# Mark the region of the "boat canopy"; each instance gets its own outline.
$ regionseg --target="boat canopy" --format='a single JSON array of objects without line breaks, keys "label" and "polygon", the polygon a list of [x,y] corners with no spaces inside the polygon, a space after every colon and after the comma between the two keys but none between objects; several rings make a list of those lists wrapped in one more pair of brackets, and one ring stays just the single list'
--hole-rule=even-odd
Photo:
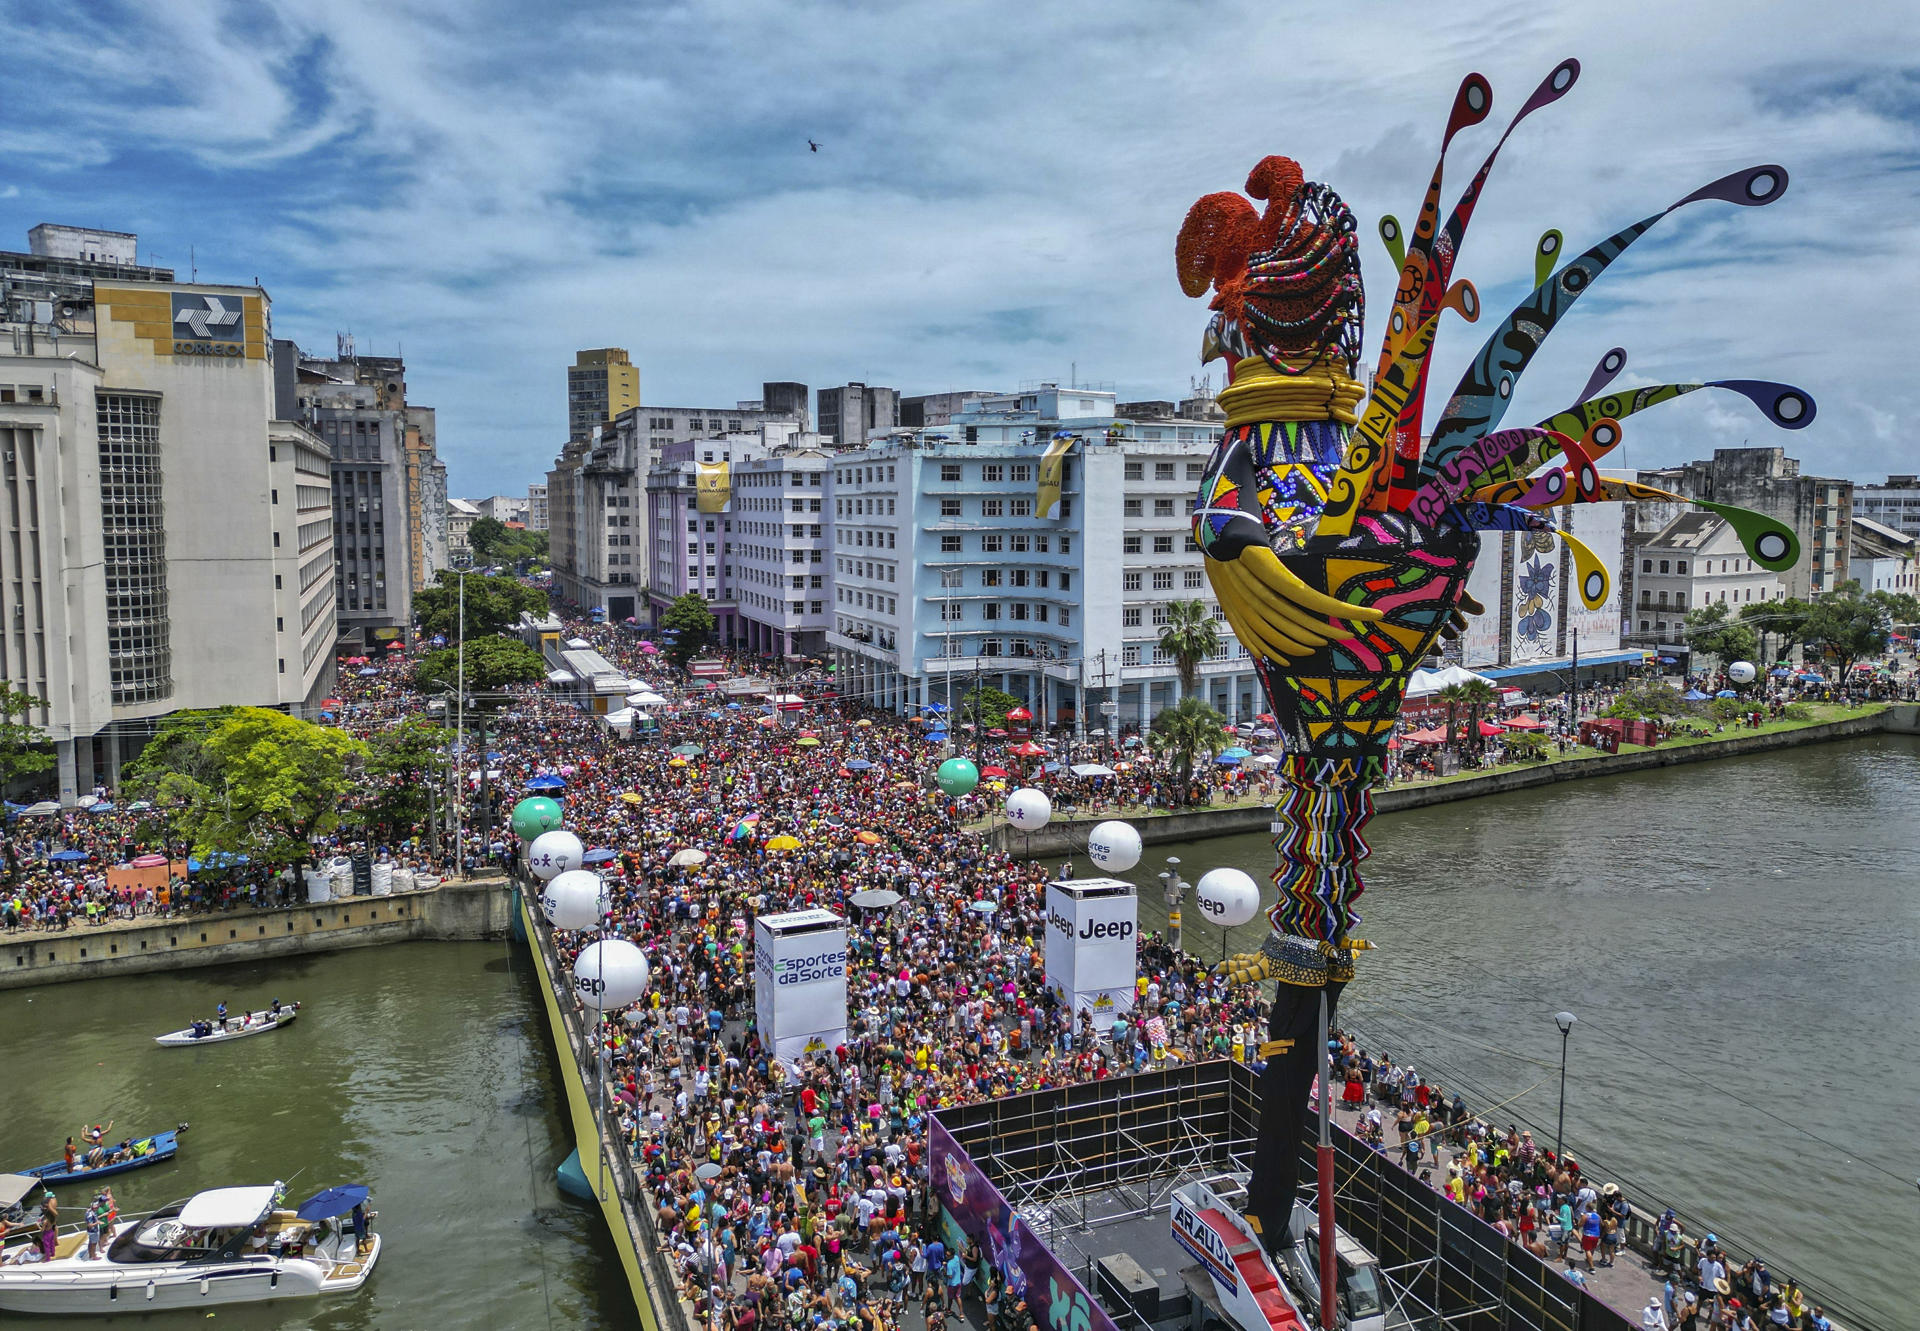
[{"label": "boat canopy", "polygon": [[366,1201],[370,1190],[361,1184],[325,1188],[300,1204],[296,1209],[296,1215],[301,1219],[311,1221],[329,1219],[349,1213],[358,1205]]},{"label": "boat canopy", "polygon": [[36,1176],[17,1174],[0,1174],[0,1211],[18,1204],[35,1190],[43,1186],[42,1181]]},{"label": "boat canopy", "polygon": [[208,1229],[250,1227],[271,1209],[277,1189],[276,1185],[255,1185],[214,1189],[195,1194],[184,1206],[179,1217],[180,1224],[191,1229]]}]

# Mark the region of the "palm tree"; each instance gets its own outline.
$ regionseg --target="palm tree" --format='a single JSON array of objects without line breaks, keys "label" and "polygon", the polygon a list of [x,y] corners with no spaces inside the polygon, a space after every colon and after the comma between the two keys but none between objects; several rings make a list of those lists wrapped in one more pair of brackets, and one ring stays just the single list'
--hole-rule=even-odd
[{"label": "palm tree", "polygon": [[1468,723],[1472,751],[1477,754],[1484,749],[1484,739],[1480,731],[1480,721],[1487,710],[1497,703],[1498,695],[1494,687],[1485,680],[1476,678],[1457,685],[1461,702],[1468,708]]},{"label": "palm tree", "polygon": [[1219,625],[1202,600],[1175,600],[1168,604],[1168,621],[1158,641],[1159,649],[1174,660],[1184,694],[1192,694],[1197,684],[1197,675],[1199,664],[1220,649],[1221,643]]},{"label": "palm tree", "polygon": [[1456,720],[1459,712],[1465,703],[1462,685],[1458,683],[1451,683],[1440,689],[1438,695],[1447,706],[1446,743],[1450,748],[1454,741]]},{"label": "palm tree", "polygon": [[1195,760],[1203,757],[1209,762],[1230,744],[1230,738],[1224,730],[1225,717],[1199,696],[1188,696],[1154,718],[1149,735],[1149,745],[1153,751],[1171,758],[1176,785],[1175,798],[1177,803],[1186,804]]}]

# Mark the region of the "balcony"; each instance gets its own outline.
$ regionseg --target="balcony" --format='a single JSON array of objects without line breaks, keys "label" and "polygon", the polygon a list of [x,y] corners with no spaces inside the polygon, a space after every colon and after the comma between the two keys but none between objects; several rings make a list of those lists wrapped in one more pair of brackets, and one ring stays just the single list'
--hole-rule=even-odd
[{"label": "balcony", "polygon": [[829,629],[824,636],[828,647],[846,651],[867,660],[874,661],[896,670],[900,668],[900,656],[897,650],[880,647],[869,633],[858,638]]}]

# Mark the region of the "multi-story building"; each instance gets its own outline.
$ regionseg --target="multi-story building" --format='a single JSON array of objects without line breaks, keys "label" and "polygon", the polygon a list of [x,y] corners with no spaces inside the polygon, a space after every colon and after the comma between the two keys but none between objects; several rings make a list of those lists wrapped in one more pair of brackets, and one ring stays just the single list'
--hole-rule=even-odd
[{"label": "multi-story building", "polygon": [[[901,435],[833,458],[832,576],[834,625],[827,639],[838,660],[842,690],[903,711],[960,696],[978,679],[1020,697],[1043,723],[1098,729],[1105,714],[1125,726],[1142,726],[1181,695],[1176,666],[1157,644],[1174,600],[1201,600],[1220,622],[1222,648],[1201,665],[1198,692],[1231,718],[1248,718],[1263,707],[1251,662],[1234,640],[1211,594],[1189,524],[1193,496],[1221,429],[1218,424],[1177,419],[1117,420],[1112,392],[1047,385],[1032,391],[982,399],[937,431]],[[1050,443],[1061,445],[1057,496],[1041,486]]]},{"label": "multi-story building", "polygon": [[495,495],[480,500],[475,504],[481,515],[504,523],[517,522],[525,527],[529,502],[527,496],[501,496]]},{"label": "multi-story building", "polygon": [[1920,575],[1916,575],[1916,558],[1920,553],[1920,537],[1856,513],[1852,521],[1852,542],[1850,550],[1850,573],[1864,592],[1885,591],[1911,595],[1920,594]]},{"label": "multi-story building", "polygon": [[1759,566],[1748,555],[1728,521],[1709,512],[1689,510],[1680,513],[1636,550],[1635,598],[1630,614],[1628,641],[1676,658],[1687,657],[1691,651],[1684,632],[1688,612],[1711,605],[1726,604],[1733,613],[1747,606],[1780,600],[1784,594],[1781,576]]},{"label": "multi-story building", "polygon": [[117,773],[168,712],[231,704],[315,706],[333,684],[331,577],[332,564],[329,480],[320,443],[277,402],[269,297],[260,287],[176,282],[169,270],[137,266],[132,235],[42,226],[33,231],[28,253],[0,255],[0,676],[46,703],[26,718],[46,729],[56,746],[58,790],[66,802]]},{"label": "multi-story building", "polygon": [[[766,457],[771,450],[761,438],[741,435],[669,444],[647,475],[645,487],[646,525],[647,619],[656,624],[671,602],[691,592],[705,599],[716,620],[715,637],[720,643],[736,644],[745,637],[737,599],[740,569],[736,559],[734,493],[721,498],[701,492],[700,469],[726,467],[730,482],[732,469]],[[824,568],[824,558],[817,546],[808,560],[809,568]]]},{"label": "multi-story building", "polygon": [[[769,449],[787,444],[804,426],[804,407],[794,408],[795,395],[804,404],[803,385],[770,383],[763,385],[763,400],[707,409],[639,405],[597,428],[587,441],[568,443],[548,474],[545,517],[556,592],[588,610],[599,609],[613,622],[645,614],[649,541],[645,496],[649,474],[668,444],[753,434]],[[770,410],[766,402],[783,404]]]},{"label": "multi-story building", "polygon": [[407,402],[405,363],[398,357],[358,356],[351,338],[340,336],[333,359],[300,353],[293,388],[302,419],[326,441],[333,460],[333,497],[335,509],[336,598],[339,638],[344,647],[368,651],[405,638],[412,628],[412,593],[428,585],[449,560],[450,538],[444,527],[445,469],[438,458],[435,410]]},{"label": "multi-story building", "polygon": [[464,564],[473,557],[468,535],[472,525],[481,515],[477,506],[470,501],[451,496],[447,502],[447,522],[449,554],[453,561]]},{"label": "multi-story building", "polygon": [[899,393],[894,389],[854,382],[843,386],[818,389],[817,401],[818,430],[824,441],[837,448],[863,448],[872,437],[885,433],[901,426]]},{"label": "multi-story building", "polygon": [[[1692,500],[1706,500],[1750,509],[1766,514],[1792,528],[1801,540],[1802,559],[1781,577],[1786,596],[1806,600],[1847,582],[1854,486],[1850,480],[1802,475],[1799,460],[1786,457],[1781,447],[1716,448],[1712,459],[1638,473],[1638,480]],[[1658,524],[1635,517],[1627,538],[1629,559],[1634,547],[1657,533],[1670,517],[1671,505],[1659,505]]]},{"label": "multi-story building", "polygon": [[1857,485],[1853,493],[1853,513],[1856,518],[1867,518],[1884,526],[1912,536],[1920,536],[1920,475],[1889,475],[1884,484]]},{"label": "multi-story building", "polygon": [[770,657],[809,656],[825,651],[825,635],[832,622],[830,576],[824,552],[830,539],[833,459],[819,448],[807,446],[816,437],[803,436],[797,447],[731,464],[731,506],[734,591],[746,649]]},{"label": "multi-story building", "polygon": [[970,410],[974,405],[987,399],[1002,396],[998,391],[980,390],[964,390],[904,397],[899,399],[898,424],[904,428],[917,429],[948,426],[955,416]]},{"label": "multi-story building", "polygon": [[597,427],[640,403],[639,367],[633,364],[626,349],[610,347],[577,352],[575,364],[567,370],[569,441],[575,443],[587,442]]},{"label": "multi-story building", "polygon": [[548,486],[544,483],[534,483],[529,485],[526,506],[526,524],[530,531],[547,531],[549,523],[548,512]]}]

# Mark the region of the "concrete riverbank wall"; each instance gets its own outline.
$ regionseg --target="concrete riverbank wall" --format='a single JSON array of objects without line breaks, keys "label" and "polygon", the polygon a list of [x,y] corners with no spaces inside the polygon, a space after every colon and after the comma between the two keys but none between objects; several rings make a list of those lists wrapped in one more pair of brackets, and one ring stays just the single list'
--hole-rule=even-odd
[{"label": "concrete riverbank wall", "polygon": [[596,1050],[553,950],[550,927],[528,907],[524,894],[516,894],[515,906],[532,960],[559,1068],[579,1163],[608,1228],[645,1331],[696,1331],[697,1325],[686,1317],[671,1270],[665,1263],[650,1212],[639,1201],[644,1194],[635,1167],[621,1141],[611,1098],[602,1105],[592,1089],[598,1075]]},{"label": "concrete riverbank wall", "polygon": [[[1735,733],[1712,741],[1503,769],[1480,776],[1378,790],[1374,798],[1377,815],[1571,781],[1626,774],[1648,769],[1723,759],[1885,733],[1920,734],[1920,705],[1900,705],[1869,715],[1788,730],[1744,735]],[[1272,821],[1272,806],[1266,804],[1127,817],[1146,845],[1199,839],[1215,836],[1269,831]],[[1084,852],[1089,829],[1104,819],[1120,814],[1057,819],[1030,835],[1003,824],[989,834],[996,849],[1039,857]]]},{"label": "concrete riverbank wall", "polygon": [[0,990],[157,970],[208,966],[417,940],[473,940],[505,937],[512,922],[512,891],[505,876],[496,873],[386,897],[351,897],[278,909],[237,909],[93,927],[77,923],[63,932],[22,931],[0,937]]}]

